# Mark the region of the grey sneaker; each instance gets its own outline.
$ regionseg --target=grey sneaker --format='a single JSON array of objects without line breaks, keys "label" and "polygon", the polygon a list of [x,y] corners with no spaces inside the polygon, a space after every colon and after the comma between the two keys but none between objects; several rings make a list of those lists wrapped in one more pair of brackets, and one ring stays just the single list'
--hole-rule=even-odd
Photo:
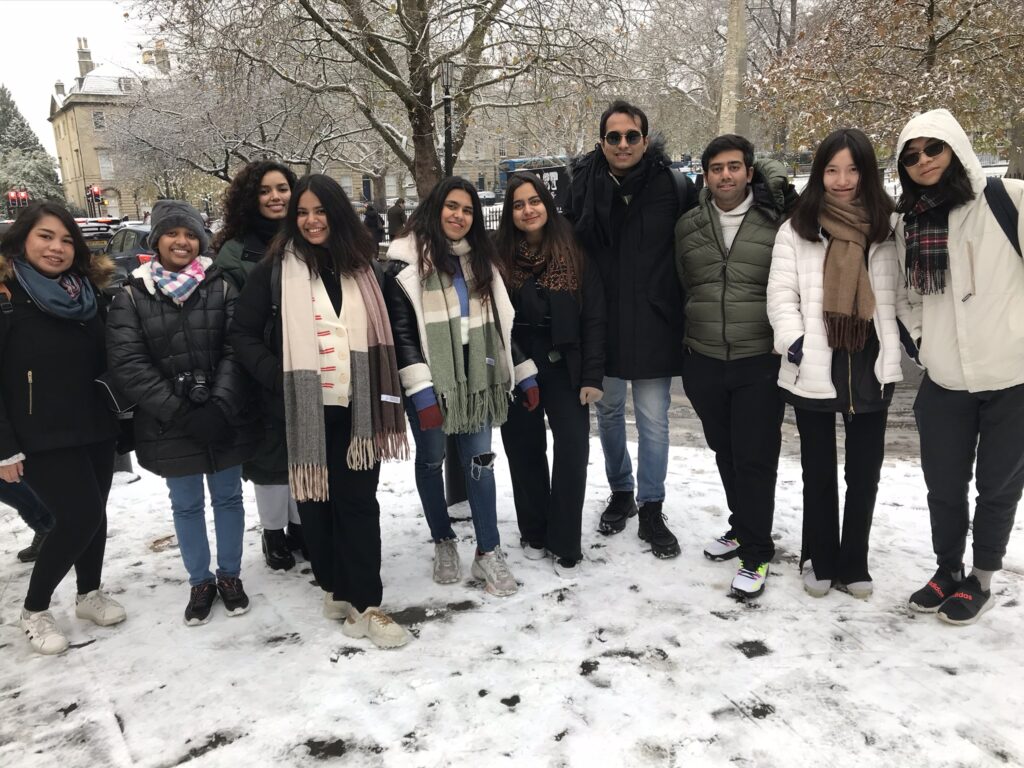
[{"label": "grey sneaker", "polygon": [[805,592],[814,597],[818,598],[826,596],[830,590],[832,585],[830,580],[817,578],[814,572],[812,561],[806,561],[803,574],[804,588]]},{"label": "grey sneaker", "polygon": [[474,577],[484,580],[486,592],[496,596],[506,596],[514,594],[518,590],[518,586],[507,564],[505,556],[500,547],[498,546],[490,552],[476,555],[472,567],[472,573]]},{"label": "grey sneaker", "polygon": [[457,540],[453,539],[439,541],[435,543],[435,549],[433,571],[433,579],[436,584],[450,584],[460,582],[462,575],[461,563],[457,547]]}]

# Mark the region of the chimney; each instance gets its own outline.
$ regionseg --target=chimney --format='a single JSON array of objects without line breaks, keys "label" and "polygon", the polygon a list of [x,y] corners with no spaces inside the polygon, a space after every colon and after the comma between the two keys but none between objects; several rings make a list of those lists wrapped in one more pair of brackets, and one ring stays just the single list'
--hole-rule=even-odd
[{"label": "chimney", "polygon": [[91,53],[88,47],[87,38],[78,38],[78,60],[80,73],[80,77],[84,78],[87,74],[96,67],[91,58]]},{"label": "chimney", "polygon": [[54,89],[57,96],[61,97],[65,97],[65,88],[63,83],[61,80],[57,80],[54,85]]},{"label": "chimney", "polygon": [[169,54],[166,49],[164,41],[158,39],[155,43],[154,57],[155,65],[160,72],[165,75],[169,75],[171,70]]}]

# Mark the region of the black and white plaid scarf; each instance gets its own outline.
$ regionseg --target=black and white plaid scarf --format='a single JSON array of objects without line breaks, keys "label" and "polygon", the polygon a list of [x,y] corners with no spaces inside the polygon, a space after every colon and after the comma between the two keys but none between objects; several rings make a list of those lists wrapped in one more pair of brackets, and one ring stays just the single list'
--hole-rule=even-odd
[{"label": "black and white plaid scarf", "polygon": [[949,261],[948,242],[949,231],[948,224],[949,207],[943,196],[924,193],[910,212],[904,215],[904,229],[906,252],[906,272],[909,285],[921,294],[931,294],[944,293],[946,276]]}]

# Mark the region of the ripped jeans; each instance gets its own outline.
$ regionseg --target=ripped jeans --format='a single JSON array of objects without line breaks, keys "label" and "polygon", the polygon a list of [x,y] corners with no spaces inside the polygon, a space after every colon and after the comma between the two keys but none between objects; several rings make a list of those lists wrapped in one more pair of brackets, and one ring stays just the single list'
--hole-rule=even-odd
[{"label": "ripped jeans", "polygon": [[[496,493],[493,467],[494,455],[491,451],[491,426],[487,425],[477,433],[454,435],[465,476],[466,489],[479,551],[488,553],[500,544],[496,515]],[[451,523],[445,498],[442,471],[444,461],[446,436],[442,429],[420,430],[418,415],[411,401],[406,398],[406,409],[415,442],[415,477],[417,488],[432,537],[434,542],[456,538]]]}]

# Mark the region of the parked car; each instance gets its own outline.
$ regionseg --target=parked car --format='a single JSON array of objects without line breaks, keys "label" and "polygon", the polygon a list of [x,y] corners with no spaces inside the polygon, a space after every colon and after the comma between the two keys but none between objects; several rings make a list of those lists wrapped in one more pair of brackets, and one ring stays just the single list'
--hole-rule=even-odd
[{"label": "parked car", "polygon": [[116,230],[107,245],[106,254],[111,257],[119,268],[123,268],[126,274],[135,269],[139,264],[152,258],[153,252],[149,247],[148,238],[150,231],[150,224],[137,223],[127,224]]}]

